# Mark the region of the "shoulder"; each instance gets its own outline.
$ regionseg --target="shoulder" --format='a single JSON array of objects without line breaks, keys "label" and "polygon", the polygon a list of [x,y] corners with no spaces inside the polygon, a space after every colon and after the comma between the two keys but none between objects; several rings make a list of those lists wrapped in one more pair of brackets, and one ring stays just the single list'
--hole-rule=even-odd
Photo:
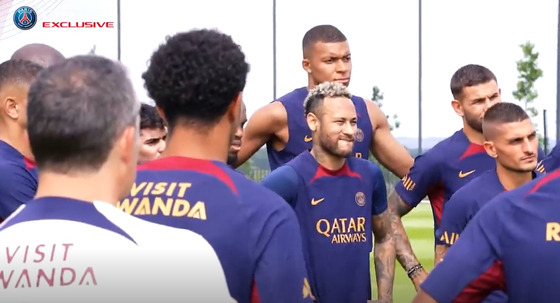
[{"label": "shoulder", "polygon": [[29,171],[23,161],[15,161],[5,160],[1,160],[0,163],[0,169],[2,172],[9,171]]},{"label": "shoulder", "polygon": [[457,157],[461,155],[464,150],[464,148],[458,143],[462,143],[459,132],[462,131],[458,131],[451,136],[439,142],[420,156],[428,160],[439,162],[441,161],[445,162],[447,159]]},{"label": "shoulder", "polygon": [[[105,202],[100,202],[96,201],[94,203],[99,212],[109,219],[114,224],[128,233],[135,242],[139,245],[150,245],[152,244],[160,246],[180,246],[179,242],[190,245],[203,244],[207,243],[202,236],[190,230],[176,228],[147,221],[128,214]],[[176,240],[181,238],[181,242]]]},{"label": "shoulder", "polygon": [[496,171],[493,169],[489,169],[473,179],[459,189],[457,192],[461,191],[465,193],[465,194],[469,194],[469,190],[471,195],[476,192],[475,190],[486,188],[491,184],[494,184],[497,179]]},{"label": "shoulder", "polygon": [[297,88],[290,92],[285,94],[278,98],[277,99],[276,101],[283,102],[293,103],[297,103],[302,106],[304,101],[308,94],[308,90],[307,87],[299,87],[301,88]]},{"label": "shoulder", "polygon": [[[238,175],[234,175],[232,178],[238,190],[238,194],[242,204],[246,206],[249,212],[254,213],[254,212],[263,213],[283,213],[293,211],[287,202],[279,195],[264,186],[242,176]],[[280,170],[278,173],[282,173],[293,174],[297,177],[294,170],[290,167],[284,165],[273,172]]]},{"label": "shoulder", "polygon": [[13,161],[0,161],[0,170],[4,176],[11,176],[7,177],[0,178],[0,184],[9,184],[20,185],[23,180],[22,179],[26,179],[30,182],[35,184],[36,182],[31,169],[28,169],[23,161],[21,163]]},{"label": "shoulder", "polygon": [[348,157],[348,161],[352,168],[357,168],[365,171],[369,174],[373,175],[374,176],[382,175],[382,171],[380,167],[371,161],[370,160],[352,157]]},{"label": "shoulder", "polygon": [[274,101],[260,108],[254,112],[250,119],[250,120],[259,122],[259,124],[269,124],[267,125],[286,124],[287,122],[287,117],[288,113],[283,103],[279,101]]}]

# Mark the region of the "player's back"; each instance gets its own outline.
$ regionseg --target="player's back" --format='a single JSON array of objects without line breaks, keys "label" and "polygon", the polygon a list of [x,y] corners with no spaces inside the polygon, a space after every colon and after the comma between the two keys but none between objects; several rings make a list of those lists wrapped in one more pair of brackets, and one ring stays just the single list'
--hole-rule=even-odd
[{"label": "player's back", "polygon": [[555,302],[560,296],[560,263],[557,259],[560,254],[560,205],[558,201],[558,188],[560,188],[560,169],[510,191],[500,194],[482,208],[469,223],[459,239],[449,250],[442,262],[435,267],[421,287],[435,299],[446,302],[454,299],[458,302],[478,302],[487,295],[489,291],[501,289],[506,291],[509,302]]},{"label": "player's back", "polygon": [[178,302],[190,301],[203,302],[233,302],[228,292],[223,270],[215,253],[207,241],[197,234],[148,222],[129,216],[106,202],[86,202],[67,198],[47,197],[30,201],[21,207],[0,226],[0,249],[3,253],[0,262],[0,279],[2,283],[0,294],[2,302]]},{"label": "player's back", "polygon": [[302,292],[306,278],[298,224],[294,213],[277,195],[253,182],[221,162],[179,157],[166,157],[144,164],[139,170],[130,195],[119,203],[119,208],[126,212],[143,219],[175,227],[191,230],[203,236],[214,248],[223,266],[231,295],[239,302],[256,302],[258,298],[265,302],[298,302],[308,300]]},{"label": "player's back", "polygon": [[506,282],[507,292],[511,302],[549,302],[557,300],[560,296],[560,263],[557,258],[560,254],[560,206],[558,199],[560,184],[560,169],[555,172],[533,181],[518,190],[511,191],[503,203],[510,203],[511,207],[503,207],[496,216],[503,216],[502,222],[503,230],[501,250]]},{"label": "player's back", "polygon": [[[267,152],[271,171],[290,161],[304,151],[311,149],[312,145],[312,140],[311,131],[306,121],[304,106],[304,101],[308,93],[307,87],[301,87],[277,99],[284,107],[287,113],[288,129],[288,139],[283,150],[279,151],[275,150],[271,144],[267,144]],[[355,105],[358,119],[357,126],[356,141],[353,150],[353,156],[368,159],[373,130],[364,98],[353,96],[350,98]]]},{"label": "player's back", "polygon": [[320,302],[365,302],[370,297],[369,253],[372,247],[372,231],[371,227],[372,205],[372,196],[377,178],[371,171],[367,160],[350,157],[339,171],[331,171],[319,165],[310,152],[304,152],[288,163],[297,173],[300,179],[296,200],[293,206],[298,216],[304,241],[304,251],[312,287]]}]

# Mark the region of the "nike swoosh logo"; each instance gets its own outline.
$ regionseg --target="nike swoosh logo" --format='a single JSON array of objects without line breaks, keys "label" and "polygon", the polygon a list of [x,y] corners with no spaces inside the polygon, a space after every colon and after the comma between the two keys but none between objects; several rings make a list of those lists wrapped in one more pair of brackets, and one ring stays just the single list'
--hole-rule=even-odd
[{"label": "nike swoosh logo", "polygon": [[311,205],[315,206],[316,205],[322,202],[325,198],[322,198],[317,200],[313,199],[311,201]]},{"label": "nike swoosh logo", "polygon": [[473,170],[463,173],[464,172],[460,171],[458,176],[460,177],[458,178],[464,178],[469,175],[475,172],[477,170]]},{"label": "nike swoosh logo", "polygon": [[309,142],[312,141],[312,138],[311,138],[307,136],[305,136],[304,139],[305,142]]}]

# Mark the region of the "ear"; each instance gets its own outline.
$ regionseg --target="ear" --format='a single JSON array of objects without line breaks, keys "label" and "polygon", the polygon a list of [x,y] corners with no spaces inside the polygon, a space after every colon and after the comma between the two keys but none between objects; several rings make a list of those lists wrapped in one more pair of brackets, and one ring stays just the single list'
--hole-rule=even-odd
[{"label": "ear", "polygon": [[305,57],[302,61],[302,66],[305,71],[309,74],[313,73],[312,72],[310,65],[310,60],[306,58]]},{"label": "ear", "polygon": [[133,163],[136,164],[137,162],[140,143],[139,145],[139,141],[138,130],[134,126],[130,126],[125,128],[121,135],[115,143],[115,151],[121,161],[127,164]]},{"label": "ear", "polygon": [[11,118],[15,120],[19,118],[20,114],[19,111],[24,108],[20,106],[18,106],[18,103],[14,98],[10,97],[6,97],[6,98],[3,102],[3,107],[6,114]]},{"label": "ear", "polygon": [[308,126],[312,133],[316,131],[318,131],[317,130],[319,126],[319,118],[313,113],[309,113],[306,117],[306,119]]},{"label": "ear", "polygon": [[242,92],[239,92],[238,94],[230,104],[228,107],[226,114],[230,123],[238,125],[240,117],[242,100]]},{"label": "ear", "polygon": [[457,100],[452,100],[451,103],[453,109],[456,113],[458,116],[463,117],[464,115],[464,113],[461,101]]},{"label": "ear", "polygon": [[494,158],[497,158],[497,153],[494,145],[492,141],[485,141],[483,144],[485,150],[488,155]]}]

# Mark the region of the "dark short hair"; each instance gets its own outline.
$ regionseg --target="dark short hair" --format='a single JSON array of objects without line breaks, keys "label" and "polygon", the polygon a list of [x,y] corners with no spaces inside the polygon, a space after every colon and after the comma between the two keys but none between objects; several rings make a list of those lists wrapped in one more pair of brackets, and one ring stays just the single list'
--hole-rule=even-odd
[{"label": "dark short hair", "polygon": [[159,114],[154,106],[142,102],[140,110],[140,129],[164,129],[165,125],[164,121]]},{"label": "dark short hair", "polygon": [[171,132],[177,123],[205,127],[215,125],[225,114],[230,105],[245,88],[249,66],[239,45],[234,42],[231,37],[218,31],[202,29],[177,34],[167,38],[166,42],[157,49],[151,57],[148,69],[142,76],[145,81],[145,86],[150,96],[163,111]]},{"label": "dark short hair", "polygon": [[509,123],[523,121],[530,118],[523,108],[516,104],[508,102],[499,102],[490,107],[485,113],[483,121],[489,123]]},{"label": "dark short hair", "polygon": [[485,113],[482,124],[482,129],[484,137],[488,140],[492,140],[496,135],[495,130],[495,126],[508,123],[519,122],[523,121],[529,118],[528,114],[519,106],[513,103],[505,102],[500,102],[491,106]]},{"label": "dark short hair", "polygon": [[113,147],[115,141],[126,127],[137,125],[139,117],[139,102],[136,100],[132,85],[123,66],[100,56],[77,56],[50,67],[41,72],[30,88],[28,103],[28,130],[30,143],[38,168],[59,173],[66,173],[71,170],[98,170],[106,161]]},{"label": "dark short hair", "polygon": [[457,100],[461,99],[463,91],[465,87],[475,86],[481,84],[489,82],[493,80],[497,82],[496,76],[487,68],[483,66],[474,64],[470,64],[462,67],[457,70],[453,75],[450,82],[450,87],[453,97]]},{"label": "dark short hair", "polygon": [[0,89],[4,88],[4,86],[14,84],[22,84],[28,86],[33,82],[39,73],[43,69],[40,65],[24,60],[15,59],[6,61],[0,64]]},{"label": "dark short hair", "polygon": [[314,27],[307,31],[303,38],[302,43],[302,50],[304,51],[314,44],[319,42],[328,43],[334,43],[347,41],[346,37],[339,29],[332,25],[319,25]]}]

